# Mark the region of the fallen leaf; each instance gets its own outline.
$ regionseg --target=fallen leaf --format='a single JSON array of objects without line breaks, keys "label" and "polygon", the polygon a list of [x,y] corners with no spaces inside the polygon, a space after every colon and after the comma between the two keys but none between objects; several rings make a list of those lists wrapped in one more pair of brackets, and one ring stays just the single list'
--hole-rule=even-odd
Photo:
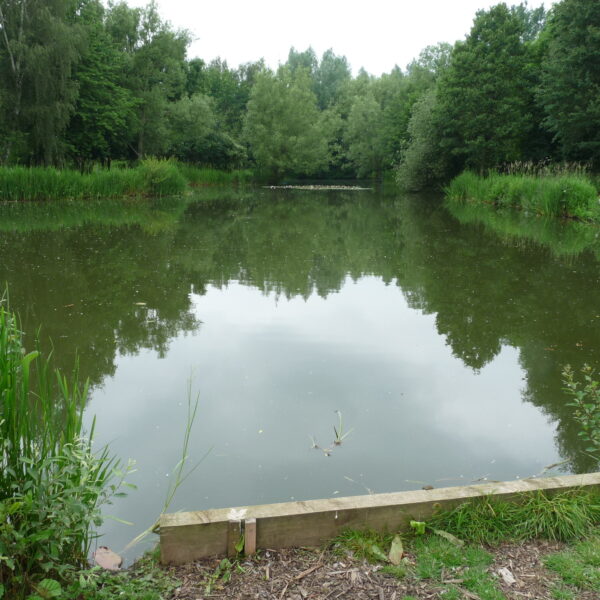
[{"label": "fallen leaf", "polygon": [[464,541],[460,539],[446,531],[434,529],[434,533],[439,536],[444,538],[453,544],[460,547],[464,546]]},{"label": "fallen leaf", "polygon": [[396,535],[393,540],[391,546],[388,557],[389,561],[394,565],[398,565],[401,563],[404,552],[403,547],[403,543],[400,535]]}]

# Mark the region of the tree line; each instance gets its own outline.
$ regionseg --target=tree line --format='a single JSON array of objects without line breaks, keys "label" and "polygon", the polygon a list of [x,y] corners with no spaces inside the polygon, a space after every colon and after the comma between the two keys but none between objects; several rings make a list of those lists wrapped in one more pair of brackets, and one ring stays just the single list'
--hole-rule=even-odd
[{"label": "tree line", "polygon": [[144,8],[130,8],[124,1],[103,5],[100,0],[0,0],[0,163],[5,164],[77,166],[83,171],[98,163],[109,165],[113,160],[134,161],[146,156],[171,157],[184,162],[223,169],[250,167],[276,181],[286,176],[342,177],[379,177],[394,170],[403,186],[414,189],[436,184],[466,168],[482,171],[516,161],[562,160],[600,162],[600,2],[585,0],[561,0],[547,14],[543,8],[531,9],[525,4],[510,7],[503,3],[476,13],[471,31],[464,41],[427,47],[406,67],[375,77],[362,70],[354,77],[346,58],[328,50],[319,58],[311,48],[304,51],[290,50],[287,61],[273,71],[261,60],[232,68],[220,59],[209,62],[186,56],[191,34],[175,29],[161,18],[153,1]]}]

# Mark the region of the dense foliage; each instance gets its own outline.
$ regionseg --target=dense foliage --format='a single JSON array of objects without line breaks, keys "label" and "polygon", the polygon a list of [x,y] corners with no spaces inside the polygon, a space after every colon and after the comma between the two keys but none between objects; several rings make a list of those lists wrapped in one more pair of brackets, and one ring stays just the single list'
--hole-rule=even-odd
[{"label": "dense foliage", "polygon": [[348,177],[379,176],[396,169],[400,183],[410,189],[434,185],[467,168],[480,172],[512,161],[573,160],[598,165],[600,157],[600,61],[600,4],[586,0],[560,0],[547,15],[543,8],[529,9],[525,3],[510,7],[503,3],[477,12],[470,33],[455,45],[443,44],[426,48],[408,65],[375,78],[362,70],[354,78],[346,58],[328,50],[319,58],[312,49],[290,50],[287,62],[274,72],[261,61],[232,68],[220,59],[207,63],[200,58],[187,58],[190,33],[175,29],[161,18],[153,1],[144,8],[132,8],[122,1],[105,4],[98,0],[0,0],[0,164],[72,166],[84,171],[99,163],[107,166],[115,159],[133,162],[151,156],[220,169],[250,168],[275,181],[291,176]]},{"label": "dense foliage", "polygon": [[80,386],[75,373],[71,378],[54,369],[50,357],[42,355],[38,350],[23,347],[25,341],[14,316],[0,300],[0,597],[34,599],[60,596],[60,581],[67,579],[73,571],[86,563],[93,535],[90,528],[102,522],[100,508],[116,491],[120,482],[110,481],[116,464],[105,449],[95,454],[92,448],[92,435],[86,436],[83,429],[83,415],[88,385]]}]

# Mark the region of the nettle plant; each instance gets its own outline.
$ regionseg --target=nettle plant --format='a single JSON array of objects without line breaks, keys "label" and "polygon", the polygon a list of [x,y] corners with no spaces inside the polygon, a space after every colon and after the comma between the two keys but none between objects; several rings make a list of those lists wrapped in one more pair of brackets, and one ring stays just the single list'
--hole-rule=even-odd
[{"label": "nettle plant", "polygon": [[565,366],[562,373],[564,389],[573,399],[567,404],[574,408],[574,416],[582,428],[578,434],[586,443],[585,451],[593,457],[596,461],[600,461],[600,382],[595,379],[595,373],[591,366],[586,364],[580,369],[581,380],[576,379],[575,373],[570,365]]}]

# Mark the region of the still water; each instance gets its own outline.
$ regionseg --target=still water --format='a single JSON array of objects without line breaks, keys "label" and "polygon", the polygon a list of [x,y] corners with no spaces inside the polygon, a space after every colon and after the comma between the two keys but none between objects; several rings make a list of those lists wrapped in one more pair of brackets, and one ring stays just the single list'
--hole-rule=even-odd
[{"label": "still water", "polygon": [[[209,190],[187,199],[0,206],[0,280],[8,282],[12,307],[20,313],[29,340],[41,323],[43,339],[51,339],[61,368],[69,370],[78,355],[81,374],[92,383],[87,412],[88,424],[96,414],[97,446],[107,443],[118,457],[136,459],[137,471],[127,479],[138,488],[106,509],[108,515],[134,523],[129,526],[110,520],[105,524],[103,541],[117,551],[154,521],[162,508],[181,451],[190,388],[200,401],[189,450],[189,467],[206,456],[179,491],[169,511],[230,506],[465,484],[481,480],[504,480],[541,474],[547,465],[567,461],[549,473],[586,471],[593,467],[586,458],[561,385],[561,369],[564,364],[600,366],[600,272],[598,230],[505,213],[493,217],[473,209],[446,209],[438,198],[365,191]],[[333,445],[338,412],[342,415],[345,438],[340,446]]]}]

